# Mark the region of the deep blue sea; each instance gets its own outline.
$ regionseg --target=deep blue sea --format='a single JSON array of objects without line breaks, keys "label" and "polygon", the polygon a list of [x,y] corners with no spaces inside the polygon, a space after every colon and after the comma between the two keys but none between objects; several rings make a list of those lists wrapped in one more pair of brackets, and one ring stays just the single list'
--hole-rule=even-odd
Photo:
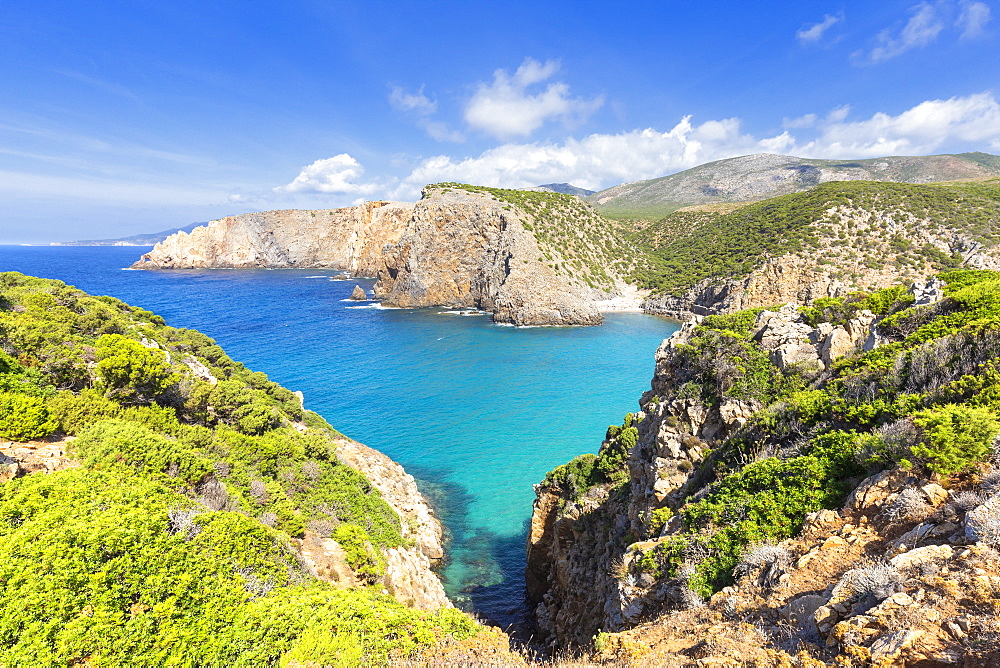
[{"label": "deep blue sea", "polygon": [[163,315],[169,325],[197,329],[217,340],[230,356],[289,388],[304,391],[306,407],[323,415],[338,431],[388,454],[417,478],[452,534],[450,561],[444,573],[447,591],[459,606],[506,625],[519,623],[523,614],[524,544],[534,496],[532,487],[547,471],[579,454],[597,451],[608,424],[620,423],[625,413],[636,410],[639,395],[649,387],[655,349],[678,325],[670,320],[639,314],[609,314],[602,327],[518,328],[494,325],[488,315],[462,316],[437,308],[410,310],[359,306],[346,300],[356,283],[370,291],[372,280],[333,280],[339,273],[320,270],[212,270],[122,271],[149,248],[137,247],[0,247],[0,269],[58,279],[94,294],[108,294]]}]

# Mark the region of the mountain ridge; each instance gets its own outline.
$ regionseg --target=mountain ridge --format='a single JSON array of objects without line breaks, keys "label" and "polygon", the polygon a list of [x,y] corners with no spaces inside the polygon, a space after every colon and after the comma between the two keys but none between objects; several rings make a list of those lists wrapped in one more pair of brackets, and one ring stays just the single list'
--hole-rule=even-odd
[{"label": "mountain ridge", "polygon": [[627,219],[657,219],[685,206],[726,202],[748,202],[805,190],[825,182],[859,180],[922,183],[994,176],[1000,175],[1000,156],[979,152],[926,156],[892,156],[852,160],[813,159],[773,154],[755,154],[717,160],[666,176],[616,185],[585,197],[602,215]]}]

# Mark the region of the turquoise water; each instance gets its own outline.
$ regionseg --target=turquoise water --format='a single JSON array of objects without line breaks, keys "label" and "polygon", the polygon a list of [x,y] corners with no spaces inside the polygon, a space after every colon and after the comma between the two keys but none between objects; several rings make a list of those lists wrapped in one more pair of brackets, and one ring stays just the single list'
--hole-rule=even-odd
[{"label": "turquoise water", "polygon": [[112,295],[161,314],[171,326],[195,328],[216,339],[231,356],[293,390],[303,390],[307,407],[320,413],[341,432],[388,454],[415,476],[436,505],[454,540],[445,574],[447,591],[461,606],[506,625],[522,619],[524,543],[534,495],[532,487],[549,470],[576,455],[597,450],[607,426],[637,408],[638,396],[649,387],[656,346],[678,326],[670,320],[638,314],[610,314],[602,327],[522,329],[493,325],[488,316],[463,316],[436,309],[405,310],[364,307],[345,301],[356,283],[370,290],[372,280],[331,281],[337,272],[317,270],[247,270],[120,271],[147,249],[134,247],[0,247],[0,268],[61,280],[92,293]]}]

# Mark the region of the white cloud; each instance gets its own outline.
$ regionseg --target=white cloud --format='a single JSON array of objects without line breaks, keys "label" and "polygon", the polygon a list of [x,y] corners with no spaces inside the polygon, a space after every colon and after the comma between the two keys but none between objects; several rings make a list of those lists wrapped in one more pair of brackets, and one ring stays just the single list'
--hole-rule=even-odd
[{"label": "white cloud", "polygon": [[[695,126],[687,116],[666,133],[651,128],[614,134],[595,134],[561,143],[508,143],[464,160],[442,155],[423,160],[399,185],[390,196],[402,199],[415,198],[421,186],[438,181],[456,181],[504,187],[526,187],[551,182],[569,182],[585,188],[598,189],[617,183],[653,178],[719,159],[761,152],[834,159],[930,154],[957,143],[995,150],[1000,149],[1000,105],[990,92],[961,97],[926,101],[896,115],[877,113],[865,120],[848,121],[850,106],[837,107],[824,116],[809,114],[786,123],[786,131],[771,137],[756,137],[743,132],[739,119],[711,120]],[[801,130],[808,137],[797,136],[789,130]]]},{"label": "white cloud", "polygon": [[357,180],[365,171],[358,161],[348,154],[344,153],[328,158],[318,160],[303,168],[297,177],[287,185],[274,188],[275,193],[326,193],[369,194],[378,189],[379,185],[375,183],[358,183]]},{"label": "white cloud", "polygon": [[926,46],[937,38],[946,25],[941,9],[941,4],[933,5],[927,2],[923,2],[911,8],[912,15],[900,31],[896,33],[889,29],[883,30],[877,37],[878,45],[868,53],[867,59],[874,63],[890,59],[900,55],[914,48]]},{"label": "white cloud", "polygon": [[430,99],[425,95],[423,86],[415,93],[408,92],[398,86],[393,86],[390,91],[389,100],[394,109],[413,114],[417,116],[416,124],[426,131],[428,135],[439,141],[454,142],[465,142],[465,136],[460,132],[451,128],[447,123],[430,118],[437,110],[437,102]]},{"label": "white cloud", "polygon": [[756,139],[741,132],[739,119],[715,120],[696,125],[687,116],[668,131],[662,132],[650,128],[615,134],[592,134],[579,140],[570,139],[561,144],[547,143],[507,144],[488,150],[477,157],[458,159],[442,155],[425,160],[405,178],[393,197],[410,197],[427,183],[452,180],[486,185],[510,187],[527,187],[550,182],[570,182],[582,187],[596,189],[614,183],[656,177],[713,160],[748,153],[785,151],[793,140],[787,133],[764,139]]},{"label": "white cloud", "polygon": [[844,18],[842,14],[836,15],[827,14],[820,22],[802,28],[796,32],[796,36],[799,41],[804,44],[817,42],[823,38],[827,31]]},{"label": "white cloud", "polygon": [[985,31],[985,26],[989,21],[991,17],[991,12],[990,7],[983,2],[972,2],[965,0],[961,4],[961,8],[955,27],[961,31],[961,39],[974,39],[983,35]]},{"label": "white cloud", "polygon": [[821,127],[817,138],[795,149],[803,156],[839,158],[857,158],[893,155],[916,155],[933,153],[948,143],[962,142],[1000,150],[1000,105],[992,94],[984,92],[963,97],[925,101],[895,116],[880,112],[865,121],[845,122],[846,113],[842,116],[831,114]]},{"label": "white cloud", "polygon": [[592,134],[579,139],[571,138],[561,142],[506,143],[472,157],[434,156],[408,168],[405,161],[396,163],[395,168],[411,170],[404,178],[386,177],[375,183],[358,183],[363,169],[347,153],[311,164],[290,185],[273,189],[277,193],[344,193],[410,200],[418,198],[421,186],[440,181],[458,181],[483,185],[518,188],[553,182],[565,182],[595,190],[619,183],[654,178],[719,159],[757,153],[773,153],[806,157],[844,159],[900,155],[919,155],[966,147],[970,150],[1000,150],[1000,104],[992,93],[986,92],[942,100],[927,100],[894,115],[880,111],[863,120],[848,120],[851,109],[845,104],[822,115],[814,113],[785,121],[785,130],[778,135],[761,137],[745,132],[738,117],[694,123],[686,116],[667,132],[651,128],[611,134]]},{"label": "white cloud", "polygon": [[549,79],[559,70],[559,64],[555,61],[540,62],[527,57],[513,75],[502,69],[495,70],[493,83],[481,83],[466,106],[464,116],[466,122],[474,128],[499,138],[526,137],[549,120],[557,119],[567,123],[584,120],[604,104],[602,96],[589,100],[571,97],[568,85],[562,82],[549,83],[542,91],[532,94],[528,89]]},{"label": "white cloud", "polygon": [[410,93],[398,86],[393,86],[390,91],[389,98],[390,103],[395,109],[406,112],[414,112],[421,115],[429,115],[434,113],[437,109],[437,103],[428,98],[424,93],[423,85],[416,93]]}]

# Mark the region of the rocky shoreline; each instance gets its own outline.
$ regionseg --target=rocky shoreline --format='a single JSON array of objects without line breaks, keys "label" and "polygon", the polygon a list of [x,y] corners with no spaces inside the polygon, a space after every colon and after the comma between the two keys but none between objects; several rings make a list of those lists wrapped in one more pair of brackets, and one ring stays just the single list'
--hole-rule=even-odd
[{"label": "rocky shoreline", "polygon": [[[474,308],[490,312],[496,322],[521,326],[552,325],[599,325],[602,310],[638,309],[632,288],[616,277],[612,288],[597,288],[554,268],[580,261],[573,257],[551,259],[552,248],[542,248],[532,230],[537,221],[521,208],[499,201],[488,193],[430,186],[418,203],[369,202],[359,206],[331,210],[266,212],[227,217],[165,239],[130,267],[134,269],[222,268],[324,268],[345,271],[351,276],[376,276],[375,297],[387,307],[421,307]],[[603,267],[605,274],[615,277],[612,267]]]}]

